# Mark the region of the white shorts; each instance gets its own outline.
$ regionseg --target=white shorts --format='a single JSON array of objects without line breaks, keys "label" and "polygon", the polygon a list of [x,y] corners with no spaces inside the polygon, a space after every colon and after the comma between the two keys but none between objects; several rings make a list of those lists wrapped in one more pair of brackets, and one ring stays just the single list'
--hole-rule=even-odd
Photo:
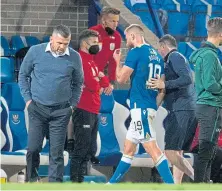
[{"label": "white shorts", "polygon": [[156,132],[152,125],[154,119],[156,115],[156,110],[150,108],[144,109],[139,108],[135,108],[130,110],[131,116],[131,121],[130,126],[127,132],[126,139],[131,141],[136,144],[141,143],[148,142],[154,140],[156,140]]}]

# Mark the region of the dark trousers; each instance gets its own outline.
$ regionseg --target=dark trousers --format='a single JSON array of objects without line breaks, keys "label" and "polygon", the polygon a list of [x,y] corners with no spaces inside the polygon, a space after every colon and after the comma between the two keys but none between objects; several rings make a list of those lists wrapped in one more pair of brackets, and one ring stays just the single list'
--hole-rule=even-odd
[{"label": "dark trousers", "polygon": [[28,107],[29,120],[28,141],[28,147],[26,159],[27,161],[27,181],[36,181],[38,175],[37,171],[39,167],[40,160],[39,154],[42,149],[43,140],[46,135],[47,130],[49,133],[49,143],[50,147],[49,156],[49,182],[63,182],[64,162],[63,152],[64,150],[64,145],[67,131],[67,127],[72,111],[68,103],[59,104],[55,106],[45,106],[39,103],[32,101]]},{"label": "dark trousers", "polygon": [[219,133],[221,129],[221,112],[222,112],[221,108],[207,105],[197,105],[196,110],[196,115],[200,126],[199,139],[199,149],[197,159],[197,163],[195,166],[194,173],[195,177],[194,178],[194,182],[209,182],[210,180],[211,168],[212,162],[214,159],[216,153],[218,137],[219,137]]},{"label": "dark trousers", "polygon": [[211,180],[215,183],[222,183],[222,180],[220,178],[220,174],[222,162],[222,148],[217,148],[216,155],[212,163],[211,170]]},{"label": "dark trousers", "polygon": [[97,147],[95,144],[96,144],[97,135],[98,127],[98,115],[84,110],[82,109],[77,108],[73,113],[72,120],[73,118],[75,143],[74,150],[71,155],[70,176],[71,174],[70,178],[72,182],[83,182],[84,178],[84,175],[87,175],[87,164],[91,157],[95,155]]}]

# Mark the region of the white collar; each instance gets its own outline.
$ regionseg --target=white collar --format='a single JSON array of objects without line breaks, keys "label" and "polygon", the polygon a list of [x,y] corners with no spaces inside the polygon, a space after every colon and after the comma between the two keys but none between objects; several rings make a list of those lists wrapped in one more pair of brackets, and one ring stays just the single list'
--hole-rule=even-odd
[{"label": "white collar", "polygon": [[45,52],[51,52],[54,57],[57,57],[66,55],[70,56],[69,48],[67,47],[65,51],[62,55],[58,55],[54,53],[51,49],[50,43],[48,43],[46,47]]}]

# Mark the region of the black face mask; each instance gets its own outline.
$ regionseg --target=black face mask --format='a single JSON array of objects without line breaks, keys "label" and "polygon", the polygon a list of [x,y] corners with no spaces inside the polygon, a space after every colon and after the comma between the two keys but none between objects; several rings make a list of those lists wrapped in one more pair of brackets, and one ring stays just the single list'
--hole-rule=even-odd
[{"label": "black face mask", "polygon": [[105,30],[109,36],[113,35],[115,31],[111,28],[109,27],[105,27]]},{"label": "black face mask", "polygon": [[90,46],[89,50],[89,54],[95,55],[96,54],[99,52],[99,45],[94,45]]}]

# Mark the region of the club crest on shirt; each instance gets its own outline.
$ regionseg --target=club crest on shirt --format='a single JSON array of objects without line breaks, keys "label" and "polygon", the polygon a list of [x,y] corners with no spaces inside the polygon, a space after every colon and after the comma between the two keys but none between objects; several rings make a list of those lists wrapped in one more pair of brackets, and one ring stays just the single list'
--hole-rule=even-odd
[{"label": "club crest on shirt", "polygon": [[102,126],[106,126],[108,124],[107,119],[107,117],[106,116],[102,116],[101,114],[100,118],[100,122]]},{"label": "club crest on shirt", "polygon": [[114,50],[115,48],[115,43],[110,43],[110,50]]},{"label": "club crest on shirt", "polygon": [[17,114],[13,114],[12,117],[12,122],[15,124],[19,124],[20,122],[19,115]]}]

